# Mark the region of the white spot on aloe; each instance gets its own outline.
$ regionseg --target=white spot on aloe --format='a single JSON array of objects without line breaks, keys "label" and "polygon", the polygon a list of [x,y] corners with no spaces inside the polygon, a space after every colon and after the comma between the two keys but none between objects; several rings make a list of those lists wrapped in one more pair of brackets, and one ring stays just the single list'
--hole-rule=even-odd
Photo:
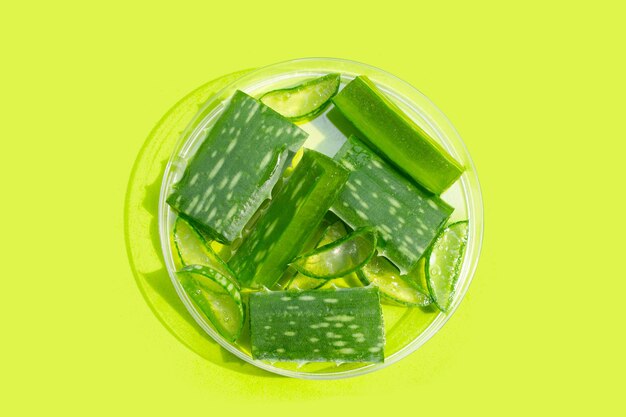
[{"label": "white spot on aloe", "polygon": [[294,325],[297,323],[294,321],[290,321],[289,323],[290,325]]},{"label": "white spot on aloe", "polygon": [[214,207],[211,211],[207,217],[207,221],[211,221],[215,216],[217,212],[217,208]]},{"label": "white spot on aloe", "polygon": [[343,160],[342,163],[343,166],[345,167],[349,170],[353,171],[355,170],[355,166],[350,162],[346,160]]},{"label": "white spot on aloe", "polygon": [[291,297],[285,296],[281,297],[281,300],[284,301],[290,301],[291,299]]},{"label": "white spot on aloe", "polygon": [[230,190],[234,189],[234,188],[237,184],[241,178],[243,174],[241,171],[238,171],[233,177],[230,182],[229,187]]},{"label": "white spot on aloe", "polygon": [[359,328],[359,325],[355,324],[352,324],[348,326],[349,328],[354,330],[355,329]]},{"label": "white spot on aloe", "polygon": [[283,334],[286,336],[290,337],[295,336],[296,332],[292,331],[285,331]]},{"label": "white spot on aloe", "polygon": [[291,306],[287,306],[287,309],[291,310],[295,310],[299,309],[299,306],[289,305]]},{"label": "white spot on aloe", "polygon": [[[214,158],[217,154],[217,150],[214,150],[211,154],[211,158]],[[222,130],[222,133],[226,132],[224,131],[226,130]]]},{"label": "white spot on aloe", "polygon": [[355,352],[353,348],[343,348],[339,350],[340,353],[345,354],[351,354]]},{"label": "white spot on aloe", "polygon": [[367,215],[362,211],[357,209],[358,210],[355,210],[356,213],[360,218],[364,220],[368,220],[369,219]]},{"label": "white spot on aloe", "polygon": [[254,117],[254,109],[251,109],[248,115],[245,120],[246,124],[247,123]]},{"label": "white spot on aloe", "polygon": [[316,299],[315,297],[309,295],[299,296],[299,300],[304,301],[312,301]]},{"label": "white spot on aloe", "polygon": [[335,346],[342,347],[348,344],[346,343],[348,342],[342,341],[335,341],[337,342],[333,342],[334,347]]},{"label": "white spot on aloe", "polygon": [[334,326],[334,327],[339,328],[343,327],[344,325],[342,323],[338,322],[339,323],[335,323]]},{"label": "white spot on aloe", "polygon": [[368,348],[368,351],[372,353],[376,353],[380,351],[382,349],[379,347],[372,347]]},{"label": "white spot on aloe", "polygon": [[195,173],[192,177],[189,184],[192,186],[194,185],[199,177],[200,174],[199,173]]},{"label": "white spot on aloe", "polygon": [[392,197],[387,197],[388,202],[393,205],[393,206],[397,208],[401,208],[401,206],[400,202],[396,199]]},{"label": "white spot on aloe", "polygon": [[333,332],[328,332],[324,335],[328,338],[331,339],[338,339],[342,338],[342,336]]},{"label": "white spot on aloe", "polygon": [[356,192],[356,188],[352,183],[348,182],[346,183],[346,187],[350,190],[354,192]]},{"label": "white spot on aloe", "polygon": [[372,160],[372,165],[376,167],[377,168],[381,169],[383,168],[382,164],[378,161],[376,160]]},{"label": "white spot on aloe", "polygon": [[280,353],[284,353],[285,351],[285,349],[283,348],[278,348],[277,347],[276,352]]},{"label": "white spot on aloe", "polygon": [[276,133],[276,136],[280,136],[283,132],[284,129],[282,127],[278,129]]},{"label": "white spot on aloe", "polygon": [[218,186],[219,191],[220,190],[224,189],[226,185],[228,182],[228,178],[224,177],[220,182]]},{"label": "white spot on aloe", "polygon": [[315,337],[311,337],[310,339],[309,337],[309,341],[313,343],[315,343],[319,341],[320,339]]},{"label": "white spot on aloe", "polygon": [[221,158],[216,164],[210,172],[209,175],[209,179],[213,179],[217,174],[223,165],[225,161],[225,158]]},{"label": "white spot on aloe", "polygon": [[190,211],[192,211],[195,207],[198,202],[200,197],[197,195],[195,196],[194,196],[187,209]]},{"label": "white spot on aloe", "polygon": [[263,170],[269,163],[272,158],[273,152],[271,150],[267,152],[263,158],[260,163],[260,169]]},{"label": "white spot on aloe", "polygon": [[329,316],[324,318],[324,320],[328,321],[349,322],[354,320],[355,318],[354,316],[346,315],[337,315],[333,316]]},{"label": "white spot on aloe", "polygon": [[300,180],[292,192],[291,196],[294,197],[299,193],[302,188],[304,184],[304,180]]},{"label": "white spot on aloe", "polygon": [[264,325],[264,329],[269,330],[272,328],[270,325],[266,325],[265,327]]},{"label": "white spot on aloe", "polygon": [[338,301],[338,299],[330,298],[326,298],[322,300],[326,303],[337,303]]},{"label": "white spot on aloe", "polygon": [[230,219],[235,214],[237,210],[237,206],[233,206],[228,212],[226,216],[227,219]]},{"label": "white spot on aloe", "polygon": [[238,141],[238,139],[236,138],[231,141],[226,149],[226,153],[230,153],[235,147]]}]

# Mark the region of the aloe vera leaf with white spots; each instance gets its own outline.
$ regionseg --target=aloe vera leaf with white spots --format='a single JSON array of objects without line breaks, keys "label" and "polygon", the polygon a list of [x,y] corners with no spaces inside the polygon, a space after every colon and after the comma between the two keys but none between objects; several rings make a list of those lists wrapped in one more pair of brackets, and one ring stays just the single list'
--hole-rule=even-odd
[{"label": "aloe vera leaf with white spots", "polygon": [[167,199],[169,205],[210,233],[213,238],[223,243],[230,243],[241,235],[241,231],[264,201],[270,197],[271,191],[288,161],[289,151],[297,151],[309,135],[276,112],[243,92],[237,91],[232,98],[229,105],[212,128],[189,163],[181,180],[173,186],[173,191]]},{"label": "aloe vera leaf with white spots", "polygon": [[440,194],[459,178],[464,168],[423,129],[412,120],[365,76],[359,76],[352,81],[332,99],[335,105],[347,119],[351,121],[371,146],[383,154],[388,161],[431,192]]},{"label": "aloe vera leaf with white spots", "polygon": [[430,305],[432,301],[427,291],[423,291],[413,282],[400,274],[399,270],[384,257],[374,256],[370,262],[356,273],[365,285],[373,285],[379,288],[382,297],[396,304],[413,307]]},{"label": "aloe vera leaf with white spots", "polygon": [[378,232],[378,247],[380,254],[392,261],[403,275],[412,270],[440,231],[454,209],[438,197],[428,193],[417,187],[385,161],[355,136],[351,136],[334,158],[352,173],[341,194],[332,207],[332,211],[348,225],[354,229],[369,226],[376,228]]},{"label": "aloe vera leaf with white spots", "polygon": [[275,361],[330,362],[384,362],[384,327],[379,292],[375,286],[335,290],[282,291],[270,292],[258,292],[250,295],[250,314],[251,348],[253,358]]},{"label": "aloe vera leaf with white spots", "polygon": [[234,284],[225,276],[218,271],[209,267],[198,265],[188,265],[177,273],[177,278],[187,295],[220,334],[228,340],[232,342],[237,340],[242,331],[244,319],[244,312],[241,294]]},{"label": "aloe vera leaf with white spots", "polygon": [[341,238],[302,255],[295,259],[291,264],[298,272],[313,278],[324,279],[328,279],[340,277],[347,275],[359,269],[369,261],[376,251],[377,233],[373,228],[368,227],[358,229],[347,235]]},{"label": "aloe vera leaf with white spots", "polygon": [[249,236],[245,238],[238,250],[229,261],[229,265],[242,285],[254,288],[263,287],[271,288],[281,277],[287,269],[289,264],[301,251],[314,234],[326,213],[341,191],[348,177],[348,171],[331,159],[315,151],[306,149],[301,160],[285,185],[275,195],[266,211],[259,219]]},{"label": "aloe vera leaf with white spots", "polygon": [[299,121],[310,120],[322,112],[330,103],[331,98],[336,94],[339,88],[341,76],[335,73],[309,80],[294,87],[270,91],[261,97],[260,101],[275,110],[282,115],[293,121]]}]

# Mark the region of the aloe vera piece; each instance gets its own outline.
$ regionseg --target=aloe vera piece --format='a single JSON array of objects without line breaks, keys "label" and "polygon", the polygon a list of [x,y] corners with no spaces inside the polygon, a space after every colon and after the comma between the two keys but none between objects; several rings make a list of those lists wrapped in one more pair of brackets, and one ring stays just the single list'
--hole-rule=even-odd
[{"label": "aloe vera piece", "polygon": [[375,227],[379,234],[378,244],[379,252],[390,260],[405,274],[413,269],[452,213],[453,208],[438,197],[430,194],[417,187],[377,155],[356,137],[351,136],[335,157],[345,168],[351,171],[350,177],[340,196],[332,207],[332,211],[353,229],[369,226]]},{"label": "aloe vera piece", "polygon": [[234,278],[233,273],[221,257],[216,253],[198,230],[184,218],[178,217],[175,222],[173,234],[174,245],[180,262],[183,267],[190,265],[202,265],[211,267],[232,280],[237,285],[238,285]]},{"label": "aloe vera piece", "polygon": [[370,262],[356,273],[365,285],[373,285],[379,288],[382,297],[393,302],[393,303],[411,307],[429,305],[432,301],[427,291],[423,291],[413,282],[405,276],[401,276],[399,270],[384,257],[374,256]]},{"label": "aloe vera piece", "polygon": [[368,262],[372,257],[376,250],[377,234],[374,229],[365,227],[357,230],[341,238],[302,255],[295,259],[291,264],[299,273],[312,277],[325,280],[344,276],[356,271]]},{"label": "aloe vera piece", "polygon": [[264,286],[270,288],[280,279],[290,263],[300,252],[315,232],[330,207],[341,191],[348,177],[348,171],[331,159],[317,152],[306,149],[301,160],[287,182],[275,195],[266,211],[259,219],[254,228],[228,263],[242,285],[255,288]]},{"label": "aloe vera piece", "polygon": [[289,151],[297,151],[308,134],[271,109],[241,91],[236,91],[231,101],[189,163],[181,180],[176,184],[167,201],[170,206],[208,231],[213,238],[223,243],[230,243],[241,235],[241,231],[271,192],[288,160]]},{"label": "aloe vera piece", "polygon": [[259,100],[282,115],[293,121],[299,121],[310,120],[322,112],[330,103],[330,99],[337,93],[340,83],[340,74],[335,73],[309,80],[294,87],[271,91],[263,95]]},{"label": "aloe vera piece", "polygon": [[352,81],[338,94],[333,98],[333,102],[341,112],[363,135],[369,145],[384,155],[386,159],[428,190],[436,194],[440,194],[459,178],[463,171],[463,167],[448,154],[436,141],[384,95],[366,76],[359,76]]},{"label": "aloe vera piece", "polygon": [[384,358],[384,328],[378,288],[372,287],[363,287],[336,290],[281,291],[271,292],[258,292],[250,295],[250,321],[252,358],[276,361],[328,362],[382,362]]},{"label": "aloe vera piece", "polygon": [[468,221],[459,221],[448,226],[441,232],[427,254],[425,269],[428,288],[435,304],[442,312],[448,312],[455,296],[456,286],[459,276],[468,239],[468,232],[469,225]]},{"label": "aloe vera piece", "polygon": [[221,335],[232,342],[237,340],[242,331],[244,319],[244,312],[241,294],[234,284],[225,276],[213,268],[199,265],[188,265],[177,273],[177,278],[188,296]]}]

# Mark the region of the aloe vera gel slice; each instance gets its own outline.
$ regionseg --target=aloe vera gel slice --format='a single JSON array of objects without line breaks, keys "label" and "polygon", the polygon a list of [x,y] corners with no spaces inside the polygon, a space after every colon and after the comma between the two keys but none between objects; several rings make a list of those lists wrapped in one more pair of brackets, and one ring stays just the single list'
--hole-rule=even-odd
[{"label": "aloe vera gel slice", "polygon": [[354,229],[369,226],[374,227],[377,231],[379,252],[395,264],[403,275],[412,270],[435,238],[453,211],[451,207],[438,197],[425,192],[394,169],[357,138],[352,135],[334,158],[350,171],[350,176],[341,194],[333,206],[332,211],[347,224]]},{"label": "aloe vera gel slice", "polygon": [[232,342],[236,341],[242,331],[244,315],[243,305],[240,292],[229,279],[214,269],[205,266],[195,265],[189,265],[178,272],[177,277],[184,290],[192,301],[223,337]]},{"label": "aloe vera gel slice", "polygon": [[382,297],[397,304],[413,307],[416,306],[425,306],[431,303],[430,296],[418,287],[417,285],[401,276],[399,271],[396,267],[383,257],[375,256],[372,260],[359,271],[357,273],[359,277],[365,285],[370,284],[379,288]]},{"label": "aloe vera gel slice", "polygon": [[233,278],[233,274],[228,266],[213,250],[198,230],[186,220],[184,218],[178,217],[175,222],[173,235],[175,248],[182,266],[195,265],[199,265],[208,266],[216,270],[225,276]]},{"label": "aloe vera gel slice", "polygon": [[270,91],[261,97],[260,101],[284,116],[293,121],[297,121],[310,120],[323,111],[330,103],[331,98],[337,93],[340,83],[340,74],[329,74],[324,76],[310,80],[291,88]]},{"label": "aloe vera gel slice", "polygon": [[365,76],[358,76],[352,81],[332,100],[341,112],[363,135],[368,144],[383,154],[387,160],[428,190],[436,194],[440,194],[459,178],[464,168],[450,156],[443,148],[394,104]]},{"label": "aloe vera gel slice", "polygon": [[301,160],[286,184],[276,193],[267,210],[260,218],[252,231],[229,261],[229,265],[242,285],[255,288],[264,287],[271,288],[281,277],[290,263],[301,251],[318,227],[326,213],[341,191],[348,177],[348,172],[333,160],[317,152],[306,149]]},{"label": "aloe vera gel slice", "polygon": [[167,201],[173,208],[205,229],[217,240],[223,243],[230,243],[241,234],[242,230],[263,202],[270,194],[288,160],[288,152],[297,150],[308,136],[305,132],[271,109],[241,91],[237,91],[224,112],[212,128],[189,164],[181,180],[177,183]]},{"label": "aloe vera gel slice", "polygon": [[299,272],[310,277],[322,279],[329,279],[343,276],[352,273],[368,262],[376,251],[377,234],[373,228],[361,228],[333,242],[320,247],[295,259],[291,266],[295,268]]},{"label": "aloe vera gel slice", "polygon": [[250,295],[250,321],[252,358],[276,361],[328,362],[382,362],[384,358],[384,329],[378,289],[373,287],[330,290],[259,292]]},{"label": "aloe vera gel slice", "polygon": [[468,237],[468,221],[461,221],[448,226],[440,234],[427,255],[426,262],[426,273],[427,283],[429,290],[434,302],[439,309],[444,312],[448,311],[454,299],[456,283],[459,277]]}]

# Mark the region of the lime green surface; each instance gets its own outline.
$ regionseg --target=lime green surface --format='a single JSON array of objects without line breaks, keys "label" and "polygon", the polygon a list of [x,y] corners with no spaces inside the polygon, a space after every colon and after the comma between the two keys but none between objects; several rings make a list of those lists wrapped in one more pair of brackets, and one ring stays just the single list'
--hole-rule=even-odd
[{"label": "lime green surface", "polygon": [[[0,76],[2,216],[2,252],[0,414],[4,416],[250,416],[259,417],[356,415],[361,416],[609,416],[624,414],[623,387],[625,364],[623,251],[626,223],[618,211],[626,202],[623,190],[625,144],[623,124],[626,63],[623,57],[625,3],[616,1],[484,1],[420,2],[400,1],[372,4],[351,0],[306,2],[301,13],[292,1],[252,2],[82,2],[61,0],[53,2],[3,2],[0,8],[1,57]],[[233,360],[183,319],[158,263],[147,257],[137,261],[152,302],[169,307],[165,320],[180,320],[178,335],[189,334],[184,344],[167,330],[148,305],[129,265],[124,234],[124,204],[130,172],[147,135],[166,111],[189,92],[224,73],[304,56],[336,56],[373,64],[403,78],[429,96],[453,122],[466,143],[477,166],[485,200],[486,234],[479,268],[465,300],[442,330],[414,354],[379,372],[352,379],[321,382],[272,377]],[[153,175],[132,202],[139,209],[152,205],[159,189]],[[176,136],[189,117],[174,111],[167,132]],[[161,172],[163,156],[143,161],[146,171]],[[146,214],[134,230],[151,230],[153,216]],[[153,255],[158,251],[147,235],[137,235],[143,239]]]}]

